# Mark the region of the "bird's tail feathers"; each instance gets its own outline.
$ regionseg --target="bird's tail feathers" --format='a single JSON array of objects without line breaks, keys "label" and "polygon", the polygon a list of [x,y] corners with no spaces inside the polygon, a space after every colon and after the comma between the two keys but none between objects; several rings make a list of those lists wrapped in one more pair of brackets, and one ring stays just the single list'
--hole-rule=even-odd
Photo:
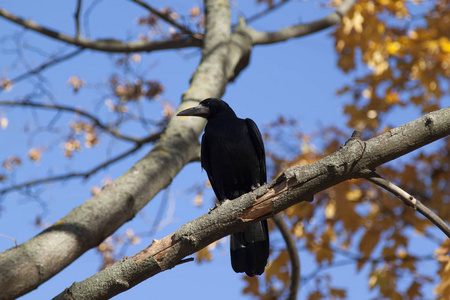
[{"label": "bird's tail feathers", "polygon": [[267,221],[262,221],[251,224],[241,232],[234,233],[230,237],[230,245],[231,261],[233,269],[236,273],[244,272],[249,276],[260,275],[263,273],[268,261],[269,251],[269,239]]}]

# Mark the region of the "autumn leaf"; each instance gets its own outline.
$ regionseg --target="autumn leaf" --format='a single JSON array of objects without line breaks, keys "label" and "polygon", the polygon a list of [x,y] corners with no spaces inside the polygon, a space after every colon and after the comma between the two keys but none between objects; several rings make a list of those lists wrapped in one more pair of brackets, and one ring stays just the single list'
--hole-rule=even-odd
[{"label": "autumn leaf", "polygon": [[259,290],[259,284],[258,277],[254,276],[254,277],[245,276],[243,280],[247,282],[247,286],[243,289],[243,293],[246,294],[250,294],[256,296],[260,295]]},{"label": "autumn leaf", "polygon": [[7,92],[11,91],[13,85],[11,80],[7,78],[1,77],[0,78],[0,88],[6,91]]},{"label": "autumn leaf", "polygon": [[73,89],[74,93],[78,93],[79,89],[84,86],[86,85],[85,81],[82,79],[76,76],[71,76],[73,77],[70,77],[67,83],[67,85],[71,86]]},{"label": "autumn leaf", "polygon": [[6,129],[8,125],[8,123],[9,123],[7,118],[3,116],[0,119],[0,128],[2,129]]},{"label": "autumn leaf", "polygon": [[209,261],[213,258],[211,251],[213,251],[219,242],[220,241],[216,241],[205,247],[197,252],[197,260],[198,262]]},{"label": "autumn leaf", "polygon": [[2,166],[5,169],[9,172],[11,172],[16,168],[20,166],[22,162],[20,158],[18,156],[14,155],[12,156],[11,156],[3,162]]},{"label": "autumn leaf", "polygon": [[203,202],[203,193],[200,191],[199,191],[194,198],[193,202],[195,206],[202,206]]},{"label": "autumn leaf", "polygon": [[29,159],[36,163],[38,163],[40,161],[42,153],[42,149],[34,148],[33,148],[29,150],[28,155]]},{"label": "autumn leaf", "polygon": [[266,268],[264,275],[266,279],[267,280],[271,280],[270,279],[273,275],[281,281],[286,283],[289,277],[289,273],[287,272],[286,272],[285,268],[289,262],[289,255],[287,251],[288,250],[282,250],[276,258],[270,261],[268,266]]},{"label": "autumn leaf", "polygon": [[371,229],[367,231],[366,232],[361,239],[359,245],[359,249],[365,257],[369,257],[378,243],[380,239],[381,231],[380,231],[376,229]]}]

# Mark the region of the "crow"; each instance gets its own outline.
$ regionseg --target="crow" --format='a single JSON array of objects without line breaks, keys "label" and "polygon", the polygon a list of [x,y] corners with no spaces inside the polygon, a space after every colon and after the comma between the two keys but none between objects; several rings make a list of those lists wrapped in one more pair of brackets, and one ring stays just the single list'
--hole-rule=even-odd
[{"label": "crow", "polygon": [[[264,144],[258,126],[250,119],[240,119],[225,101],[214,98],[209,98],[200,102],[198,106],[181,111],[177,116],[196,116],[206,118],[207,122],[201,142],[201,166],[206,172],[217,199],[221,202],[234,199],[250,191],[266,182],[266,168]],[[261,275],[267,264],[269,253],[269,238],[267,220],[249,224],[242,232],[233,233],[230,237],[230,246],[231,262],[233,270],[238,273],[245,272],[248,276]]]}]

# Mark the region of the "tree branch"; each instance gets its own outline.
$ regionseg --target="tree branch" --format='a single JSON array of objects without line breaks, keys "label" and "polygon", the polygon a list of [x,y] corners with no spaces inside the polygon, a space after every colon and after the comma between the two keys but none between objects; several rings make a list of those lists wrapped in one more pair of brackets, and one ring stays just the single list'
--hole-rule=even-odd
[{"label": "tree branch", "polygon": [[[43,184],[65,180],[75,178],[82,178],[86,179],[102,169],[124,158],[140,149],[144,144],[140,143],[142,144],[137,144],[132,148],[102,163],[88,171],[84,172],[77,172],[54,176],[51,177],[38,179],[15,185],[6,188],[0,189],[0,195],[3,195],[9,192],[26,188],[28,188]],[[162,133],[158,133],[159,136]]]},{"label": "tree branch", "polygon": [[288,40],[288,39],[301,37],[310,34],[330,27],[336,25],[340,23],[344,15],[353,7],[355,0],[344,0],[343,2],[335,11],[324,18],[319,20],[304,24],[300,24],[293,26],[287,27],[275,32],[264,32],[255,30],[251,28],[247,29],[248,34],[252,37],[253,45],[270,44]]},{"label": "tree branch", "polygon": [[138,144],[148,143],[156,141],[159,137],[160,133],[150,135],[141,139],[127,136],[120,133],[112,129],[108,126],[103,124],[98,118],[91,114],[85,111],[80,108],[76,108],[68,106],[61,105],[47,104],[29,101],[6,101],[0,100],[0,105],[11,106],[27,106],[40,108],[45,109],[53,109],[62,111],[71,112],[78,114],[90,120],[98,127],[112,135],[118,138]]},{"label": "tree branch", "polygon": [[405,205],[412,207],[427,218],[441,230],[445,234],[450,238],[450,226],[431,210],[427,207],[420,201],[399,187],[388,181],[376,173],[372,171],[365,179],[379,186],[392,193],[405,203]]},{"label": "tree branch", "polygon": [[265,16],[270,13],[290,2],[290,0],[284,0],[286,1],[281,1],[273,5],[269,6],[264,10],[257,13],[247,18],[245,18],[245,23],[249,24],[250,23],[255,21],[264,16]]},{"label": "tree branch", "polygon": [[175,40],[156,41],[142,40],[127,42],[123,42],[115,39],[93,40],[81,37],[73,37],[50,29],[39,25],[31,20],[26,20],[10,13],[4,9],[0,9],[0,16],[17,24],[23,27],[57,40],[76,46],[99,51],[116,53],[117,52],[125,53],[136,52],[147,52],[159,50],[176,49],[191,47],[199,47],[203,44],[201,40],[190,36],[185,37]]},{"label": "tree branch", "polygon": [[[125,291],[146,279],[175,266],[185,257],[194,253],[220,238],[243,229],[250,223],[266,219],[283,210],[302,201],[311,201],[314,194],[348,179],[365,177],[366,172],[390,160],[394,159],[450,134],[450,107],[439,110],[364,142],[356,138],[352,139],[338,151],[320,160],[305,166],[295,166],[287,170],[275,180],[253,191],[231,201],[227,201],[211,212],[183,225],[173,233],[160,240],[154,240],[152,244],[129,258],[125,258],[85,280],[74,284],[53,299],[85,299],[87,295],[96,299],[106,299]],[[112,189],[108,185],[105,190]]]},{"label": "tree branch", "polygon": [[[77,55],[83,51],[84,50],[83,48],[79,48],[74,51],[62,56],[58,57],[47,62],[27,72],[16,77],[11,79],[12,83],[13,84],[14,84],[20,81],[29,77],[29,76],[37,74],[49,67],[50,67],[60,62],[62,62],[71,58]],[[0,86],[0,93],[4,88]]]},{"label": "tree branch", "polygon": [[82,0],[77,0],[77,7],[74,16],[75,20],[76,32],[76,37],[78,40],[81,36],[80,25],[80,13],[82,4]]},{"label": "tree branch", "polygon": [[297,299],[297,295],[298,293],[301,275],[300,272],[300,261],[298,252],[295,241],[290,230],[285,221],[282,215],[279,213],[272,218],[276,225],[280,231],[286,243],[287,249],[290,257],[291,265],[291,283],[289,293],[288,300],[293,300]]},{"label": "tree branch", "polygon": [[169,24],[180,30],[183,34],[188,34],[194,37],[198,38],[202,38],[202,36],[203,35],[194,33],[186,27],[178,23],[174,20],[172,19],[170,15],[164,14],[159,11],[143,1],[139,0],[129,0],[143,7],[149,11],[153,14],[157,16],[161,19],[165,21]]}]

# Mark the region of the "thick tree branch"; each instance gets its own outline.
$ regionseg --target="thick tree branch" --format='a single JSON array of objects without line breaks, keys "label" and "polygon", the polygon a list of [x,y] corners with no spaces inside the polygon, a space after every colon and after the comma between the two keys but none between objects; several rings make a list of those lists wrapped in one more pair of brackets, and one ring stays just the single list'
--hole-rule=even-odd
[{"label": "thick tree branch", "polygon": [[292,38],[296,38],[304,36],[330,27],[336,25],[340,23],[343,17],[351,8],[354,4],[356,0],[344,0],[343,2],[335,11],[324,18],[319,20],[304,24],[300,24],[293,26],[287,27],[275,32],[264,32],[255,30],[251,28],[248,28],[248,33],[251,37],[254,45],[266,44],[270,44],[285,41]]},{"label": "thick tree branch", "polygon": [[120,139],[132,142],[138,144],[153,142],[159,138],[160,134],[153,134],[143,138],[136,138],[124,135],[112,129],[108,126],[102,123],[98,118],[91,114],[85,111],[80,108],[76,108],[68,106],[52,104],[47,104],[29,101],[6,101],[0,100],[0,105],[9,106],[24,106],[35,107],[45,109],[52,109],[61,111],[72,112],[80,115],[92,121],[94,125],[98,127],[112,135]]},{"label": "thick tree branch", "polygon": [[[162,136],[150,152],[120,177],[96,195],[40,234],[19,246],[0,253],[0,281],[1,299],[12,299],[31,291],[60,271],[89,249],[96,246],[130,219],[158,193],[169,185],[185,164],[198,157],[199,149],[198,139],[205,123],[201,118],[184,118],[174,117],[170,121]],[[191,80],[191,86],[183,95],[181,104],[178,111],[194,105],[205,98],[212,97],[221,97],[229,80],[230,70],[234,69],[233,62],[237,61],[243,49],[248,49],[249,44],[241,45],[241,40],[230,35],[230,14],[228,1],[208,0],[206,4],[206,23],[205,42],[201,62]]]},{"label": "thick tree branch", "polygon": [[[95,299],[106,299],[130,288],[146,279],[175,266],[185,257],[192,254],[224,236],[241,230],[250,223],[268,218],[297,203],[311,200],[314,194],[348,179],[365,177],[367,172],[386,162],[394,159],[450,134],[450,107],[432,113],[364,142],[357,139],[352,139],[338,151],[318,161],[302,167],[295,166],[287,170],[275,180],[251,192],[231,201],[227,201],[211,212],[183,225],[175,232],[160,240],[154,240],[152,244],[129,258],[125,258],[82,282],[76,283],[53,299],[85,299],[88,295]],[[108,185],[105,189],[111,189]]]},{"label": "thick tree branch", "polygon": [[445,234],[450,238],[450,228],[448,224],[416,198],[397,186],[383,178],[379,175],[373,172],[371,173],[365,178],[369,181],[379,186],[392,193],[405,203],[405,205],[412,207],[427,218],[441,230]]},{"label": "thick tree branch", "polygon": [[147,52],[159,50],[176,49],[191,47],[200,47],[202,44],[202,40],[189,36],[174,40],[154,41],[144,40],[125,42],[113,39],[99,40],[92,40],[81,37],[73,37],[50,29],[39,25],[31,20],[26,20],[15,15],[3,9],[0,9],[0,16],[17,24],[23,27],[57,40],[76,46],[99,51],[116,53],[117,52],[125,53],[136,52]]},{"label": "thick tree branch", "polygon": [[289,255],[291,263],[291,283],[289,293],[288,300],[293,300],[297,299],[297,295],[298,293],[301,275],[300,272],[300,260],[298,252],[295,241],[292,234],[283,217],[279,212],[272,218],[284,238]]}]

